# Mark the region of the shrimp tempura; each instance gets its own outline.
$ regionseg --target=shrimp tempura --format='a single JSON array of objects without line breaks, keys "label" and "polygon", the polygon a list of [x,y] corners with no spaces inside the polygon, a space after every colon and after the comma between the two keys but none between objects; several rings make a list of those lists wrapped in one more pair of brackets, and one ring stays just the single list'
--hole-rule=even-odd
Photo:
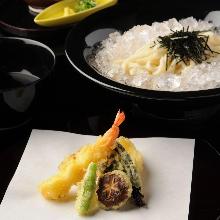
[{"label": "shrimp tempura", "polygon": [[57,200],[62,200],[68,197],[68,194],[72,185],[74,185],[81,181],[89,164],[92,162],[97,163],[107,159],[116,145],[116,140],[119,135],[119,127],[121,123],[126,119],[124,113],[119,111],[116,116],[115,120],[111,128],[102,136],[97,139],[96,143],[87,145],[81,148],[79,151],[65,159],[60,165],[58,171],[55,175],[51,177],[40,185],[40,190],[42,194],[46,199]]}]

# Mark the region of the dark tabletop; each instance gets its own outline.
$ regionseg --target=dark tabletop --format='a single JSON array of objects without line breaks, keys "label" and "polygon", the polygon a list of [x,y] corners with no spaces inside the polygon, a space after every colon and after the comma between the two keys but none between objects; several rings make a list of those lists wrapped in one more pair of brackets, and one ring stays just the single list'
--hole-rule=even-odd
[{"label": "dark tabletop", "polygon": [[[220,121],[220,112],[219,108],[215,109],[210,117],[206,117],[206,110],[199,119],[193,120],[187,118],[175,120],[169,119],[150,113],[143,109],[136,103],[120,95],[110,91],[87,80],[74,70],[63,53],[63,48],[65,36],[59,38],[56,45],[56,38],[50,41],[41,40],[56,51],[56,65],[51,75],[41,83],[41,88],[39,97],[32,115],[32,120],[25,125],[16,129],[8,131],[0,132],[0,202],[3,198],[4,194],[20,160],[31,132],[32,128],[41,129],[60,130],[65,131],[86,134],[98,135],[104,133],[111,123],[118,109],[123,109],[126,113],[126,121],[121,128],[121,132],[124,136],[133,137],[153,137],[157,136],[168,137],[195,138],[196,140],[192,184],[189,219],[202,220],[215,220],[220,219],[220,156],[218,152],[220,149],[220,137],[219,133]],[[199,11],[202,7],[204,11],[220,10],[220,4],[216,0],[208,9],[207,4],[196,2],[190,6],[190,1],[186,1],[189,7],[195,7]],[[173,11],[177,7],[187,9],[174,1],[168,5],[168,1],[158,1],[159,7],[173,7]],[[12,35],[1,30],[0,34],[6,36]],[[148,6],[154,10],[158,5]],[[139,8],[145,3],[140,1]]]}]

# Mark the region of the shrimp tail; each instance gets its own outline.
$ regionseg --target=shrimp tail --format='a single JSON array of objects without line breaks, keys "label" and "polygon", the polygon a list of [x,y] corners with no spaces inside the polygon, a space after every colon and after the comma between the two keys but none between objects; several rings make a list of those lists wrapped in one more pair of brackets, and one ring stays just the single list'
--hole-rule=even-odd
[{"label": "shrimp tail", "polygon": [[101,138],[99,138],[96,144],[96,146],[104,146],[108,148],[113,149],[115,148],[115,142],[117,138],[119,135],[119,127],[125,119],[125,114],[119,110],[116,115],[115,119],[112,126],[111,127]]},{"label": "shrimp tail", "polygon": [[116,115],[113,125],[118,127],[122,124],[125,119],[125,115],[124,112],[122,112],[119,110]]}]

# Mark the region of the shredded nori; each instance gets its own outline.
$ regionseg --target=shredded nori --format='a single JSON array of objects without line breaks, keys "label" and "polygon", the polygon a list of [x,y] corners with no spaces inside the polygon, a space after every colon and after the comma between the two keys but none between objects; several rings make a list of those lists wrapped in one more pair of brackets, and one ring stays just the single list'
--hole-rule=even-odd
[{"label": "shredded nori", "polygon": [[[190,61],[191,60],[198,64],[202,63],[202,62],[207,60],[210,56],[211,55],[218,52],[213,51],[209,46],[208,43],[209,37],[201,33],[205,33],[211,30],[205,31],[189,31],[189,27],[187,27],[187,29],[182,28],[184,29],[177,31],[170,30],[173,32],[169,35],[163,36],[159,36],[157,41],[160,45],[160,47],[166,48],[167,52],[166,69],[168,68],[168,61],[173,61],[174,59],[177,60],[177,63],[182,62],[186,65],[188,65]],[[155,44],[151,47],[155,47],[156,42],[153,43]]]}]

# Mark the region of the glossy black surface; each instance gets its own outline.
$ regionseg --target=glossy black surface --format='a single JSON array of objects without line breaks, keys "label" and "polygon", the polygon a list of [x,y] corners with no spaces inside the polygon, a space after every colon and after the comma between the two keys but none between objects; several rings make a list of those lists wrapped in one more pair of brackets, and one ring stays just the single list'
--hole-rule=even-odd
[{"label": "glossy black surface", "polygon": [[4,31],[14,35],[17,36],[26,37],[34,39],[53,39],[55,35],[57,39],[58,38],[66,34],[68,30],[71,25],[58,27],[43,27],[38,25],[34,23],[34,18],[36,14],[30,11],[27,4],[22,0],[1,0],[0,3],[0,26]]},{"label": "glossy black surface", "polygon": [[[220,140],[219,136],[220,118],[220,110],[214,107],[212,115],[207,118],[207,113],[208,109],[204,110],[198,120],[189,120],[188,116],[185,119],[175,120],[152,114],[162,107],[158,104],[155,108],[149,104],[148,107],[151,107],[151,113],[141,108],[133,99],[102,87],[90,80],[88,80],[76,71],[72,67],[64,55],[56,55],[57,61],[53,72],[48,79],[42,81],[42,85],[37,103],[32,121],[24,126],[14,130],[0,132],[0,200],[2,200],[3,196],[19,162],[29,137],[31,129],[44,129],[59,130],[83,134],[96,135],[102,134],[108,129],[111,124],[115,114],[119,108],[126,112],[126,121],[121,127],[121,134],[130,137],[152,137],[159,136],[163,137],[188,138],[196,138],[194,163],[192,179],[189,220],[216,220],[220,215],[220,176],[219,172],[220,162],[220,158],[215,149],[220,150]],[[125,13],[128,14],[131,9],[135,11],[142,11],[147,8],[157,17],[157,11],[159,7],[160,17],[166,10],[171,11],[178,10],[179,14],[189,11],[202,14],[212,10],[220,10],[220,1],[213,1],[211,5],[209,1],[191,1],[187,0],[183,2],[158,0],[157,2],[141,1],[134,1],[138,4],[133,5],[133,1],[127,0],[123,1]],[[60,47],[60,39],[54,36],[54,48]],[[176,114],[175,109],[169,107],[169,103],[166,103],[167,111],[171,111]],[[128,7],[129,1],[133,7]],[[0,35],[3,33],[0,28]],[[76,55],[79,52],[75,50]],[[62,43],[64,47],[64,39]],[[172,210],[175,212],[179,210]]]},{"label": "glossy black surface", "polygon": [[59,1],[60,0],[43,0],[45,1],[39,0],[24,0],[27,4],[35,8],[40,9],[38,8],[43,9]]},{"label": "glossy black surface", "polygon": [[[206,105],[219,103],[220,97],[220,88],[201,91],[189,92],[166,92],[147,90],[133,87],[118,83],[107,78],[97,73],[97,71],[89,65],[87,61],[88,57],[92,55],[97,44],[108,37],[109,33],[117,31],[124,32],[136,25],[143,24],[150,24],[155,21],[162,21],[174,17],[178,19],[186,17],[193,16],[198,19],[203,19],[207,12],[207,10],[194,10],[194,8],[186,10],[164,10],[159,7],[156,14],[154,11],[146,7],[138,10],[132,9],[129,10],[123,7],[116,6],[93,15],[82,22],[75,28],[72,29],[67,38],[66,45],[66,53],[72,65],[84,76],[98,84],[114,91],[139,99],[144,99],[152,101],[157,100],[161,101],[161,105],[165,101],[176,102],[180,106],[183,102],[185,106],[193,108],[200,106],[206,106]],[[78,54],[74,52],[78,50]]]},{"label": "glossy black surface", "polygon": [[[41,129],[59,130],[83,134],[96,135],[102,134],[108,129],[111,124],[115,114],[119,108],[126,112],[126,120],[121,127],[121,134],[128,137],[153,137],[157,136],[166,137],[196,138],[196,144],[192,183],[189,220],[215,220],[220,214],[220,176],[219,172],[220,162],[220,158],[212,147],[217,148],[220,152],[220,140],[219,136],[220,118],[220,110],[208,120],[199,123],[186,120],[177,122],[176,121],[157,118],[140,110],[135,104],[110,91],[98,86],[92,82],[87,80],[71,70],[73,69],[64,56],[58,56],[54,71],[49,80],[45,81],[44,87],[41,91],[40,97],[32,122],[22,128],[12,131],[4,132],[0,132],[0,173],[2,177],[0,184],[0,200],[2,199],[9,182],[13,175],[24,150],[32,128]],[[211,142],[211,147],[207,144]]]},{"label": "glossy black surface", "polygon": [[38,42],[32,40],[17,38],[0,38],[0,59],[1,61],[0,70],[0,130],[12,128],[24,123],[31,117],[31,109],[33,106],[34,101],[37,95],[37,89],[36,85],[42,80],[48,76],[51,72],[55,63],[55,56],[53,52],[46,46]]}]

